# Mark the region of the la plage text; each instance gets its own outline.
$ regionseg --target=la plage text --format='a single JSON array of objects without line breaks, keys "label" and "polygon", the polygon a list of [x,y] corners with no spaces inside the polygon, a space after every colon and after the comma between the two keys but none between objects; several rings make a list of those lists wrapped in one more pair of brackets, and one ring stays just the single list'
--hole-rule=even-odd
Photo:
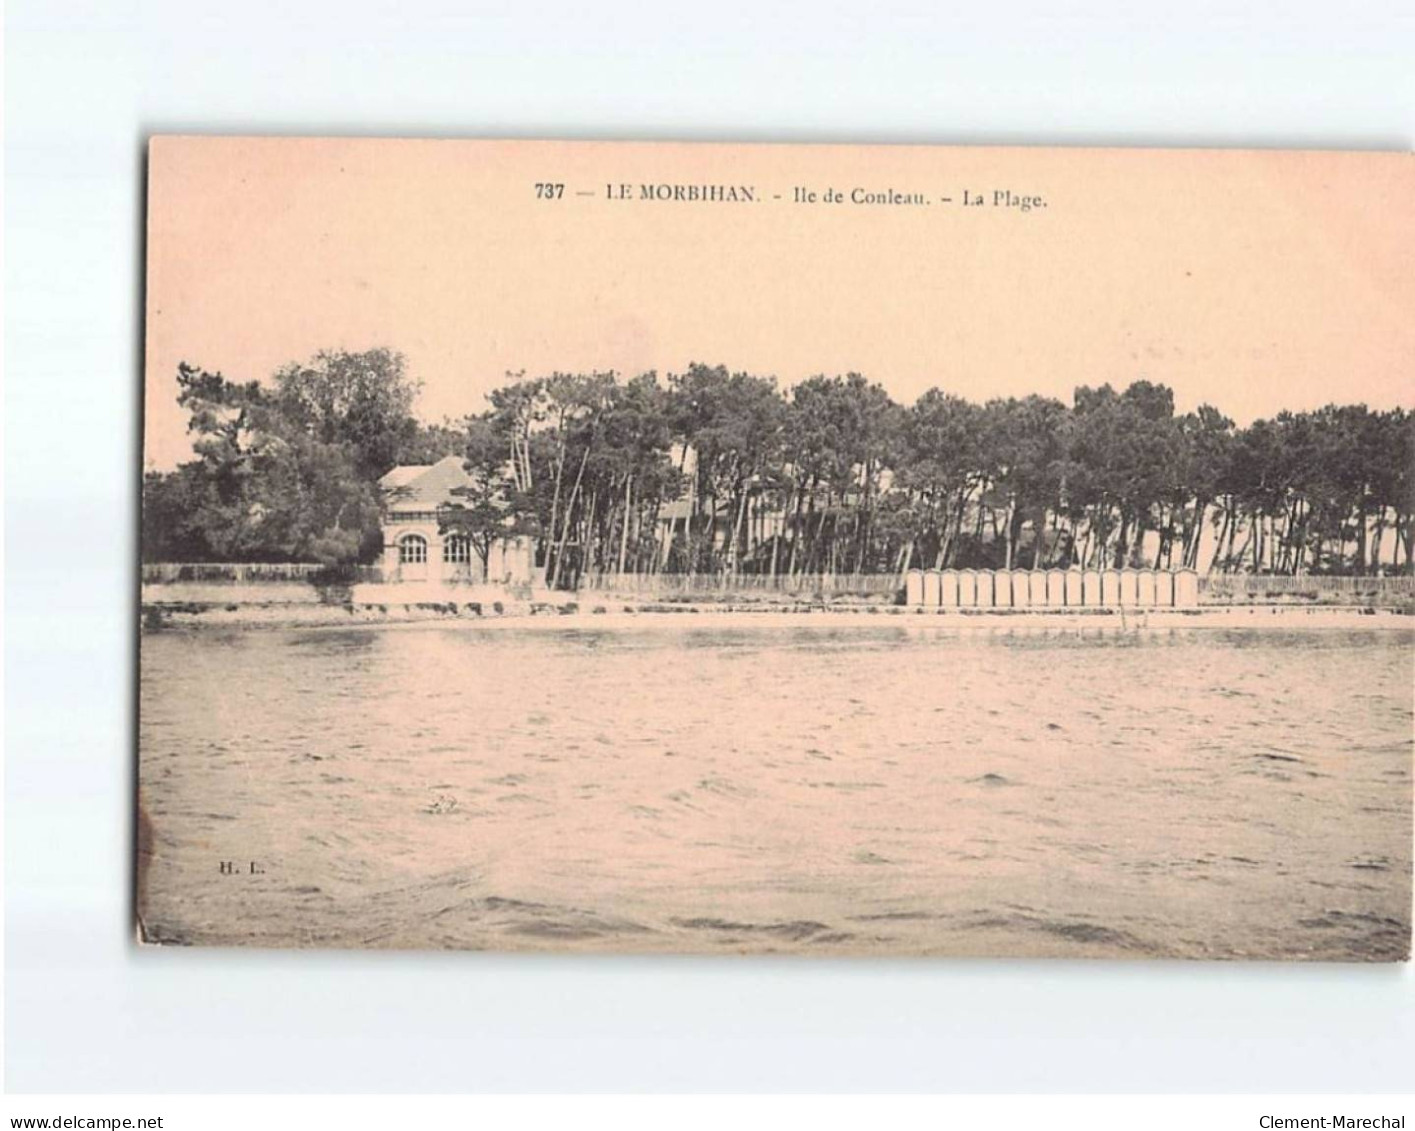
[{"label": "la plage text", "polygon": [[1404,1129],[1406,1125],[1405,1116],[1359,1117],[1340,1115],[1293,1118],[1264,1115],[1259,1119],[1259,1127],[1264,1131],[1347,1131],[1354,1128],[1363,1131],[1377,1131],[1381,1129]]}]

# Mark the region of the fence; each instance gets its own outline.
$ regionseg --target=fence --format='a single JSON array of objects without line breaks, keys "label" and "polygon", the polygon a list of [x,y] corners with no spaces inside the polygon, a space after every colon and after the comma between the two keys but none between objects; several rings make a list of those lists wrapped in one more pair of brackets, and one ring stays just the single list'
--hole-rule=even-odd
[{"label": "fence", "polygon": [[903,587],[899,576],[891,574],[726,575],[680,574],[637,574],[627,573],[585,577],[580,585],[583,590],[638,595],[695,595],[760,593],[882,596],[894,598]]},{"label": "fence", "polygon": [[1409,575],[1385,577],[1353,576],[1279,576],[1214,574],[1200,579],[1200,592],[1208,602],[1217,603],[1294,599],[1348,603],[1376,604],[1415,600],[1415,578]]},{"label": "fence", "polygon": [[378,583],[383,581],[383,572],[379,566],[340,567],[336,570],[316,563],[143,563],[141,576],[142,584],[167,584],[188,582],[215,583],[321,582],[331,580],[347,583]]}]

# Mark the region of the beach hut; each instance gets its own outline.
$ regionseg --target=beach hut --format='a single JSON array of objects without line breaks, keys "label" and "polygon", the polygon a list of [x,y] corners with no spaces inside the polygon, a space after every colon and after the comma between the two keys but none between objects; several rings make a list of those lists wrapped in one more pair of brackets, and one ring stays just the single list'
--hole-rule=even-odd
[{"label": "beach hut", "polygon": [[1155,606],[1157,589],[1156,574],[1152,571],[1140,571],[1137,576],[1137,605],[1142,608],[1150,608]]},{"label": "beach hut", "polygon": [[971,608],[977,605],[977,573],[973,570],[963,570],[958,572],[958,605],[962,608]]},{"label": "beach hut", "polygon": [[1012,571],[1010,579],[1011,603],[1013,608],[1026,608],[1031,607],[1030,572],[1019,569]]},{"label": "beach hut", "polygon": [[922,570],[912,569],[907,572],[905,585],[906,605],[916,607],[924,605],[924,575]]},{"label": "beach hut", "polygon": [[1198,606],[1198,576],[1195,570],[1186,568],[1176,572],[1174,576],[1175,595],[1174,600],[1175,607],[1184,608],[1192,608]]},{"label": "beach hut", "polygon": [[1083,574],[1078,570],[1066,570],[1064,582],[1064,602],[1067,607],[1079,608],[1084,605],[1083,588]]},{"label": "beach hut", "polygon": [[[995,606],[997,600],[996,593],[997,579],[998,575],[996,571],[986,570],[977,572],[977,582],[976,605],[981,608],[991,608]],[[1002,574],[1003,584],[1007,585],[1006,574]]]},{"label": "beach hut", "polygon": [[1083,575],[1083,593],[1082,604],[1086,607],[1100,607],[1102,603],[1102,581],[1100,572],[1095,570],[1086,570]]},{"label": "beach hut", "polygon": [[1045,574],[1044,589],[1046,606],[1050,608],[1062,608],[1067,604],[1066,586],[1067,576],[1062,570],[1052,569]]},{"label": "beach hut", "polygon": [[1156,595],[1155,601],[1156,607],[1167,608],[1174,607],[1174,574],[1170,571],[1157,571],[1155,575]]},{"label": "beach hut", "polygon": [[1118,607],[1120,603],[1120,571],[1115,569],[1108,569],[1102,572],[1101,583],[1101,599],[1100,604],[1107,608]]},{"label": "beach hut", "polygon": [[958,606],[958,576],[955,570],[943,570],[940,575],[940,604],[946,608],[953,608]]},{"label": "beach hut", "polygon": [[1139,582],[1140,572],[1133,570],[1123,570],[1120,575],[1119,598],[1119,603],[1127,608],[1136,608],[1140,604],[1139,593]]},{"label": "beach hut", "polygon": [[922,575],[922,593],[921,602],[924,607],[935,608],[941,604],[941,576],[938,570],[929,570]]}]

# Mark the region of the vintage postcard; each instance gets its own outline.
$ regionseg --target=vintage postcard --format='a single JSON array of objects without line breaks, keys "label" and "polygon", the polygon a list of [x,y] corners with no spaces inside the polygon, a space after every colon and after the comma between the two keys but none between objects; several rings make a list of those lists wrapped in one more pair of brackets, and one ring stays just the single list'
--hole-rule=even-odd
[{"label": "vintage postcard", "polygon": [[1395,961],[1410,956],[1415,589],[1415,169],[1409,154],[190,137],[154,137],[149,148],[136,904],[140,939],[153,944],[634,952]]}]

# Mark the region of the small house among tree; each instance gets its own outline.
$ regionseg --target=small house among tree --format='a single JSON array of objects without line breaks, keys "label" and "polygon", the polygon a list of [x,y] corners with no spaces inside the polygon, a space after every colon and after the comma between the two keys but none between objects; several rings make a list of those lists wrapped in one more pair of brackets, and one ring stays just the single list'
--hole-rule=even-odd
[{"label": "small house among tree", "polygon": [[378,481],[384,501],[383,540],[383,573],[388,582],[416,582],[526,584],[533,579],[533,552],[530,539],[522,536],[484,538],[484,531],[464,529],[457,516],[467,511],[465,493],[475,485],[460,456],[447,456],[432,465],[396,466]]}]

